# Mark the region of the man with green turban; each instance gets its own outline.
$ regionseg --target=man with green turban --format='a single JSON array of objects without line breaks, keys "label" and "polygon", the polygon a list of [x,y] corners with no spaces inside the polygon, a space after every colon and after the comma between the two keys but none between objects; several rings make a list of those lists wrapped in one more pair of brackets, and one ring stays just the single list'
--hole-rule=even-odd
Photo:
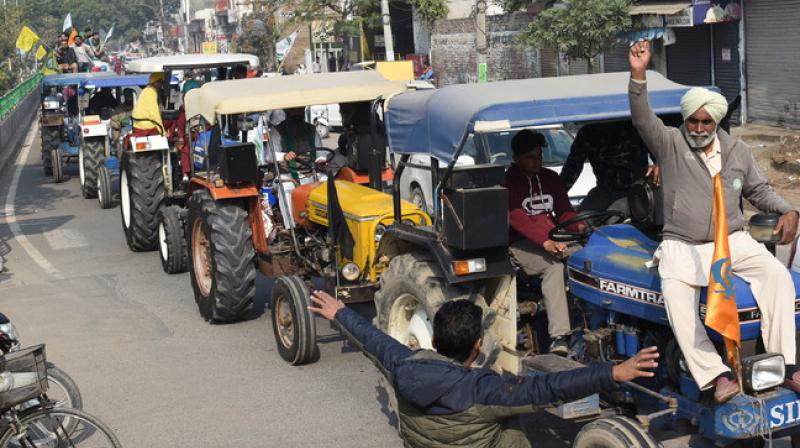
[{"label": "man with green turban", "polygon": [[707,286],[714,248],[713,195],[716,176],[724,196],[731,267],[734,273],[749,283],[761,313],[761,334],[767,352],[783,354],[786,365],[785,387],[800,393],[800,372],[796,368],[795,323],[795,288],[788,270],[765,247],[754,240],[745,230],[745,220],[739,203],[742,196],[761,211],[781,214],[775,233],[780,235],[779,245],[793,241],[797,230],[798,212],[776,193],[761,173],[749,147],[718,127],[728,110],[726,99],[718,93],[702,88],[691,88],[681,99],[681,111],[684,122],[678,129],[664,125],[650,107],[647,90],[646,71],[650,61],[650,43],[645,41],[632,45],[629,56],[631,74],[629,97],[632,122],[661,168],[664,224],[662,241],[655,253],[653,262],[658,264],[662,293],[668,318],[690,373],[702,390],[714,388],[714,398],[719,404],[728,401],[739,392],[738,382],[713,345],[698,314],[701,288]]}]

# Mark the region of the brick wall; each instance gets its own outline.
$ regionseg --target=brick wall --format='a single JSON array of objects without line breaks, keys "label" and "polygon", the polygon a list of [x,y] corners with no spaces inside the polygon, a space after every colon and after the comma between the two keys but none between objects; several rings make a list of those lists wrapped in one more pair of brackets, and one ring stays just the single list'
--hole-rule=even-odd
[{"label": "brick wall", "polygon": [[[541,72],[538,50],[524,48],[518,44],[516,35],[534,18],[532,14],[521,12],[505,15],[487,16],[488,49],[487,60],[489,80],[515,79],[541,77]],[[434,27],[431,36],[431,59],[438,85],[477,82],[477,71],[475,35],[475,22],[473,18],[439,20]]]}]

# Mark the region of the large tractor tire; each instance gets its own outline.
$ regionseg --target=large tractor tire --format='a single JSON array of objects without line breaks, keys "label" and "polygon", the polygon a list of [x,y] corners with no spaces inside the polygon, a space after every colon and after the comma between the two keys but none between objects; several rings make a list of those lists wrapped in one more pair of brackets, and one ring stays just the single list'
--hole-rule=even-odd
[{"label": "large tractor tire", "polygon": [[61,135],[61,131],[59,127],[41,127],[41,146],[43,167],[45,175],[49,177],[53,175],[52,158],[52,150],[58,149]]},{"label": "large tractor tire", "polygon": [[108,209],[112,207],[114,203],[113,196],[112,181],[110,172],[106,166],[101,165],[98,172],[97,198],[101,209]]},{"label": "large tractor tire", "polygon": [[105,155],[105,141],[103,137],[91,137],[83,140],[79,148],[79,179],[83,197],[88,199],[97,197],[99,169],[102,166]]},{"label": "large tractor tire", "polygon": [[[485,323],[488,313],[486,303],[477,286],[449,285],[433,257],[423,252],[412,252],[397,256],[391,260],[387,270],[380,276],[380,288],[375,295],[376,311],[376,326],[400,342],[414,349],[432,349],[433,319],[437,311],[445,302],[462,299],[467,299],[483,308]],[[489,335],[484,335],[481,354],[476,361],[476,366],[491,365],[496,359],[498,347]]]},{"label": "large tractor tire", "polygon": [[640,425],[635,420],[620,416],[615,416],[594,421],[584,426],[574,439],[573,448],[656,448],[661,445]]},{"label": "large tractor tire", "polygon": [[62,183],[65,179],[63,171],[64,166],[64,162],[58,149],[54,149],[50,151],[51,159],[51,169],[52,177],[55,183]]},{"label": "large tractor tire", "polygon": [[189,253],[191,280],[199,310],[203,318],[212,323],[230,322],[240,319],[251,307],[255,294],[255,252],[252,241],[252,235],[247,212],[235,203],[215,201],[206,189],[193,192],[189,200],[186,229],[189,235]]},{"label": "large tractor tire", "polygon": [[150,152],[138,154],[123,152],[121,160],[120,185],[120,204],[122,224],[128,246],[133,252],[150,251],[156,249],[158,241],[158,212],[165,198],[165,190],[162,169],[162,161],[160,152]]},{"label": "large tractor tire", "polygon": [[311,303],[309,298],[310,294],[305,284],[301,278],[296,276],[284,276],[278,278],[273,285],[272,292],[271,308],[272,312],[272,327],[279,354],[285,361],[293,365],[300,365],[310,363],[317,359],[319,353],[316,338],[315,318],[308,308]]},{"label": "large tractor tire", "polygon": [[163,270],[168,274],[184,273],[188,267],[188,257],[187,240],[185,236],[185,225],[186,213],[184,209],[175,205],[161,208],[159,215],[158,236],[159,242],[159,253]]}]

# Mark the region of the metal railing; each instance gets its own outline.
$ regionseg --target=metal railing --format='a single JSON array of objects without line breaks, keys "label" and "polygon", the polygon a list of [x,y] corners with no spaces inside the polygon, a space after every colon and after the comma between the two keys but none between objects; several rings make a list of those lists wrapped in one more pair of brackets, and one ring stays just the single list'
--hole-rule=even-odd
[{"label": "metal railing", "polygon": [[37,74],[16,86],[4,96],[0,98],[0,121],[4,120],[30,92],[37,88],[43,75]]}]

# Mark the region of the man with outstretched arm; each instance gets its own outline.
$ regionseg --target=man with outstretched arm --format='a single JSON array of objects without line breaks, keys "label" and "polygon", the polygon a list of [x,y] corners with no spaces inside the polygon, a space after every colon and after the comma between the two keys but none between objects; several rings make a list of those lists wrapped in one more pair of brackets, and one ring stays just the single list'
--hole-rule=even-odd
[{"label": "man with outstretched arm", "polygon": [[400,432],[407,446],[437,448],[461,446],[515,448],[530,447],[530,443],[516,423],[514,416],[533,412],[556,401],[575,400],[595,393],[611,391],[621,382],[654,375],[647,370],[657,367],[658,354],[655,347],[646,348],[621,364],[594,364],[587,367],[564,372],[522,377],[507,375],[502,376],[491,370],[470,368],[480,352],[483,314],[481,308],[466,299],[446,302],[434,316],[432,344],[436,350],[412,350],[376,328],[368,321],[325,292],[315,291],[310,298],[314,304],[309,310],[327,319],[338,322],[343,332],[367,354],[392,383],[398,399]]},{"label": "man with outstretched arm", "polygon": [[781,213],[776,230],[781,235],[779,244],[787,244],[794,239],[798,223],[798,212],[776,193],[761,173],[749,147],[718,127],[727,112],[727,102],[721,94],[702,88],[692,88],[681,98],[681,111],[684,121],[680,128],[668,127],[653,113],[648,100],[646,72],[651,57],[649,41],[642,41],[632,46],[629,55],[631,74],[629,97],[632,122],[661,168],[664,219],[663,240],[655,254],[668,318],[689,370],[701,389],[715,388],[714,397],[719,404],[728,401],[739,392],[739,385],[730,368],[725,365],[709,338],[698,313],[701,287],[707,286],[714,247],[714,227],[712,209],[713,177],[720,174],[724,193],[732,271],[749,283],[761,313],[761,333],[766,351],[783,355],[787,365],[785,387],[800,393],[800,371],[796,371],[795,322],[795,288],[788,270],[746,231],[740,200],[741,195],[761,211]]}]

